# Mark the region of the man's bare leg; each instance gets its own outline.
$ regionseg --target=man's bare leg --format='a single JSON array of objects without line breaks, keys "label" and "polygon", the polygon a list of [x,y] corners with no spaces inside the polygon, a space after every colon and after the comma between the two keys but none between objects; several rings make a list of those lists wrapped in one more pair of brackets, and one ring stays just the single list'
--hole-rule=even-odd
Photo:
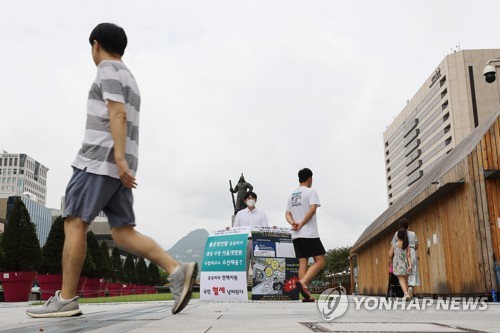
[{"label": "man's bare leg", "polygon": [[171,275],[179,264],[179,263],[166,252],[151,238],[140,233],[132,226],[124,226],[122,227],[113,227],[111,230],[112,236],[115,241],[116,245],[129,251],[137,255],[144,257],[160,266]]},{"label": "man's bare leg", "polygon": [[89,225],[77,217],[67,217],[64,223],[65,237],[62,259],[62,271],[63,275],[62,282],[61,297],[65,299],[70,299],[76,296],[77,286],[82,268],[86,255],[86,235]]},{"label": "man's bare leg", "polygon": [[302,280],[303,278],[306,274],[308,267],[308,258],[299,258],[299,267],[298,274],[299,280]]},{"label": "man's bare leg", "polygon": [[[308,269],[307,266],[307,259],[305,259],[306,261],[306,272],[301,278],[299,270],[299,278],[302,284],[306,286],[310,283],[310,282],[321,270],[325,265],[325,255],[318,255],[320,256],[315,256],[313,257],[314,261],[314,265],[313,263]],[[299,269],[300,271],[300,267],[303,265],[299,265]]]},{"label": "man's bare leg", "polygon": [[152,239],[136,231],[133,226],[125,226],[123,227],[113,227],[111,231],[113,238],[118,246],[124,248],[133,253],[148,259],[166,270],[169,274],[170,290],[174,298],[174,302],[172,308],[172,313],[175,314],[183,310],[188,304],[192,294],[192,288],[197,275],[198,268],[196,262],[186,263],[179,263],[166,252]]}]

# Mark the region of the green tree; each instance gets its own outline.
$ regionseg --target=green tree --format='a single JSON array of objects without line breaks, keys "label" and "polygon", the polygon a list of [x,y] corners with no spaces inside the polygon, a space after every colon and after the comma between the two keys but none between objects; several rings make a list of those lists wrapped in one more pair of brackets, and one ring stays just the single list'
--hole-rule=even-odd
[{"label": "green tree", "polygon": [[163,285],[161,278],[159,269],[157,265],[152,262],[151,261],[148,267],[148,270],[150,274],[151,280],[151,285],[154,286]]},{"label": "green tree", "polygon": [[125,273],[126,279],[126,283],[129,284],[137,284],[138,281],[136,267],[135,268],[134,258],[132,254],[128,252],[123,268]]},{"label": "green tree", "polygon": [[[4,252],[2,247],[0,246],[0,273],[4,271],[5,257]],[[0,233],[0,245],[2,244],[2,241],[3,233]]]},{"label": "green tree", "polygon": [[347,271],[349,270],[350,266],[349,253],[350,249],[349,245],[344,247],[340,247],[327,251],[326,257],[326,261],[325,270],[328,274],[332,274]]},{"label": "green tree", "polygon": [[31,221],[29,213],[24,204],[20,199],[16,199],[14,206],[7,223],[1,245],[4,251],[5,261],[5,271],[37,271],[42,260],[42,254],[41,249],[37,235],[35,226]]},{"label": "green tree", "polygon": [[46,242],[42,249],[42,255],[43,257],[41,266],[38,272],[41,274],[62,274],[62,253],[64,245],[65,238],[64,225],[64,218],[61,216],[59,216],[52,225]]},{"label": "green tree", "polygon": [[108,269],[104,276],[104,279],[109,282],[110,281],[115,281],[117,277],[114,277],[114,270],[112,265],[112,261],[109,254],[109,251],[107,243],[103,240],[101,243],[100,248],[107,265]]},{"label": "green tree", "polygon": [[124,283],[125,283],[126,279],[126,277],[123,269],[122,262],[120,254],[120,250],[116,247],[114,247],[112,251],[112,256],[111,260],[112,262],[112,268],[114,273],[113,276],[113,282]]},{"label": "green tree", "polygon": [[138,280],[138,284],[143,285],[151,285],[151,283],[152,279],[145,261],[144,258],[140,257],[136,265],[137,276]]},{"label": "green tree", "polygon": [[108,262],[105,257],[106,254],[107,257],[107,251],[105,256],[102,252],[95,235],[92,231],[89,231],[86,236],[87,238],[87,247],[90,254],[93,262],[95,266],[95,270],[89,272],[87,277],[92,278],[102,278],[109,273],[110,268]]},{"label": "green tree", "polygon": [[92,275],[96,268],[94,263],[90,252],[88,247],[87,247],[85,260],[84,261],[81,273],[81,276],[89,277],[89,275]]}]

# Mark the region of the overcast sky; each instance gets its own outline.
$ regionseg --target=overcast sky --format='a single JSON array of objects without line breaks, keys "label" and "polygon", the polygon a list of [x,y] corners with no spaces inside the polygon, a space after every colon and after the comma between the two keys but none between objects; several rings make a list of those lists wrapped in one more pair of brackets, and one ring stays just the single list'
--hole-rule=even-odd
[{"label": "overcast sky", "polygon": [[364,229],[387,208],[383,139],[383,132],[445,56],[457,48],[466,49],[499,48],[499,43],[496,1],[369,1],[271,1],[126,1],[33,1],[0,0],[0,115],[0,149],[12,153],[26,153],[49,168],[47,207],[58,208],[72,171],[70,165],[82,142],[85,126],[87,94],[96,73],[88,40],[91,30],[100,22],[114,22],[126,30],[129,41],[123,60],[137,79],[142,94],[138,186],[134,193],[138,230],[153,237],[166,249],[193,229],[216,230],[231,224],[232,204],[228,180],[236,183],[242,171],[258,195],[257,207],[266,213],[270,224],[287,227],[284,217],[287,198],[298,185],[297,171],[305,166],[311,168],[322,205],[317,212],[320,235],[327,249],[353,244]]}]

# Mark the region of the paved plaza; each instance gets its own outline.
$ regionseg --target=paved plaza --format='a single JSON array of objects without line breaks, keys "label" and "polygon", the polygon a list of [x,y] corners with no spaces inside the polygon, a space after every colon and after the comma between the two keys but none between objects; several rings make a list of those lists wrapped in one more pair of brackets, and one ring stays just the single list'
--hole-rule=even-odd
[{"label": "paved plaza", "polygon": [[331,321],[324,321],[315,303],[303,303],[295,301],[279,302],[254,301],[242,302],[216,302],[192,300],[185,310],[175,316],[171,314],[172,301],[134,303],[80,304],[84,315],[79,317],[56,319],[39,319],[29,318],[24,312],[29,303],[0,303],[0,332],[55,332],[59,333],[70,332],[129,332],[133,333],[146,332],[195,332],[204,333],[227,332],[270,332],[274,333],[285,332],[447,332],[500,332],[500,303],[487,303],[487,310],[438,310],[430,305],[424,310],[368,310],[363,308],[356,310],[356,304],[350,295],[347,310],[344,315]]}]

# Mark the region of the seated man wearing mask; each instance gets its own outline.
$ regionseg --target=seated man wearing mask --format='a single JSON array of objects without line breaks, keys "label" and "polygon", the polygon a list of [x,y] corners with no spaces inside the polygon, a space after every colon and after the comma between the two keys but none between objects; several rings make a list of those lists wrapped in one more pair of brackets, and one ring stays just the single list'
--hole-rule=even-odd
[{"label": "seated man wearing mask", "polygon": [[[245,194],[243,199],[248,208],[238,211],[236,216],[233,227],[240,227],[249,226],[250,228],[255,227],[263,226],[268,227],[268,222],[265,214],[255,208],[255,206],[257,199],[257,194],[250,191]],[[252,245],[251,237],[249,234],[249,239],[247,243],[247,270],[249,278],[248,280],[251,284],[252,278],[250,274],[251,260],[251,251],[253,250]]]}]

